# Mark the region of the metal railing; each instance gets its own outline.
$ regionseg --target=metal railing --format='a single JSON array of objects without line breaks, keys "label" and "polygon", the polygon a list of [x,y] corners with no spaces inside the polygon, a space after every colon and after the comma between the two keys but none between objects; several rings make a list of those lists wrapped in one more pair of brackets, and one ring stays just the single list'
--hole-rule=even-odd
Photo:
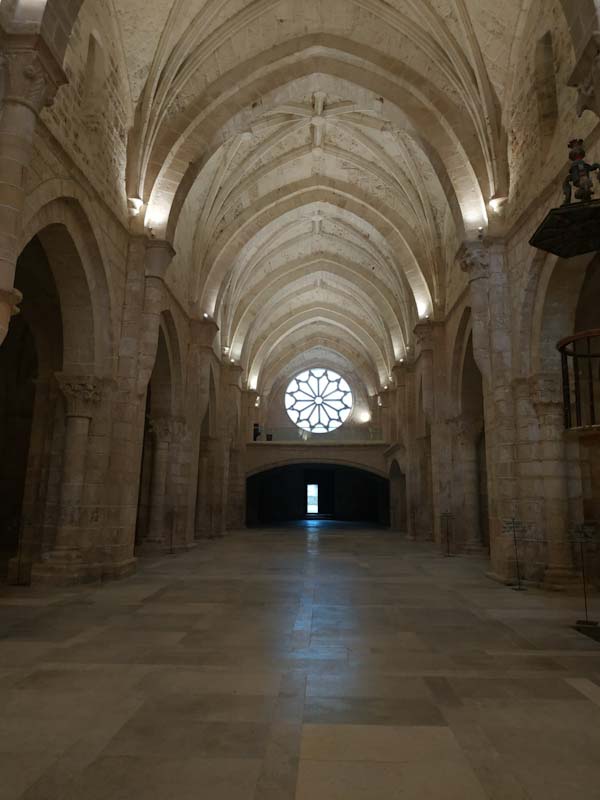
[{"label": "metal railing", "polygon": [[600,426],[600,329],[592,329],[561,340],[557,345],[562,361],[563,390],[565,425],[567,430]]}]

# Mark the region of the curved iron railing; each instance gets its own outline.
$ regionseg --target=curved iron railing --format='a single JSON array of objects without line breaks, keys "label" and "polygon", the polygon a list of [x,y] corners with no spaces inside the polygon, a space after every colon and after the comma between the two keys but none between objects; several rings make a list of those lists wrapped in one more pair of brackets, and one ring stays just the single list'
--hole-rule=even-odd
[{"label": "curved iron railing", "polygon": [[600,329],[591,329],[563,339],[557,345],[562,361],[563,389],[565,426],[567,430],[600,427]]}]

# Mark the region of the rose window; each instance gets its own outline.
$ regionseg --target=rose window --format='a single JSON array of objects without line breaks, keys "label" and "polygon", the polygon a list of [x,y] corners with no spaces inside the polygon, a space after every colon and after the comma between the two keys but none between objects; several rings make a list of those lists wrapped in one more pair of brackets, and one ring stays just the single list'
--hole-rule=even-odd
[{"label": "rose window", "polygon": [[310,369],[298,375],[290,382],[285,395],[286,410],[291,420],[301,429],[313,433],[328,433],[337,429],[344,423],[352,411],[353,399],[352,392],[346,380],[333,371],[324,369]]}]

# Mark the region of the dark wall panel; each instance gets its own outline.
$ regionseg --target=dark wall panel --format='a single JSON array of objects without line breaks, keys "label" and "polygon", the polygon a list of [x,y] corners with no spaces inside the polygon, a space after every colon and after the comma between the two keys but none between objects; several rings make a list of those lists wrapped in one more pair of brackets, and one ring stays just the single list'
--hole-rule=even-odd
[{"label": "dark wall panel", "polygon": [[319,515],[342,521],[355,521],[389,525],[389,481],[365,471],[344,466],[311,464],[307,465],[292,465],[271,470],[249,477],[247,484],[247,522],[248,526],[273,524],[306,519],[306,486],[310,483],[319,484]]}]

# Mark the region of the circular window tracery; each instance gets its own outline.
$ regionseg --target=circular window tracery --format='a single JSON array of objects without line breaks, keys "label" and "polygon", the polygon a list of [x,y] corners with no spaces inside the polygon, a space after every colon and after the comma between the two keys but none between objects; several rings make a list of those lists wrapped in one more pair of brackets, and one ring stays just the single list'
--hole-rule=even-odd
[{"label": "circular window tracery", "polygon": [[344,423],[352,411],[353,397],[350,387],[345,379],[338,374],[330,370],[320,368],[305,371],[295,377],[288,386],[285,397],[285,405],[289,418],[301,429],[313,433],[328,433],[337,429]]}]

